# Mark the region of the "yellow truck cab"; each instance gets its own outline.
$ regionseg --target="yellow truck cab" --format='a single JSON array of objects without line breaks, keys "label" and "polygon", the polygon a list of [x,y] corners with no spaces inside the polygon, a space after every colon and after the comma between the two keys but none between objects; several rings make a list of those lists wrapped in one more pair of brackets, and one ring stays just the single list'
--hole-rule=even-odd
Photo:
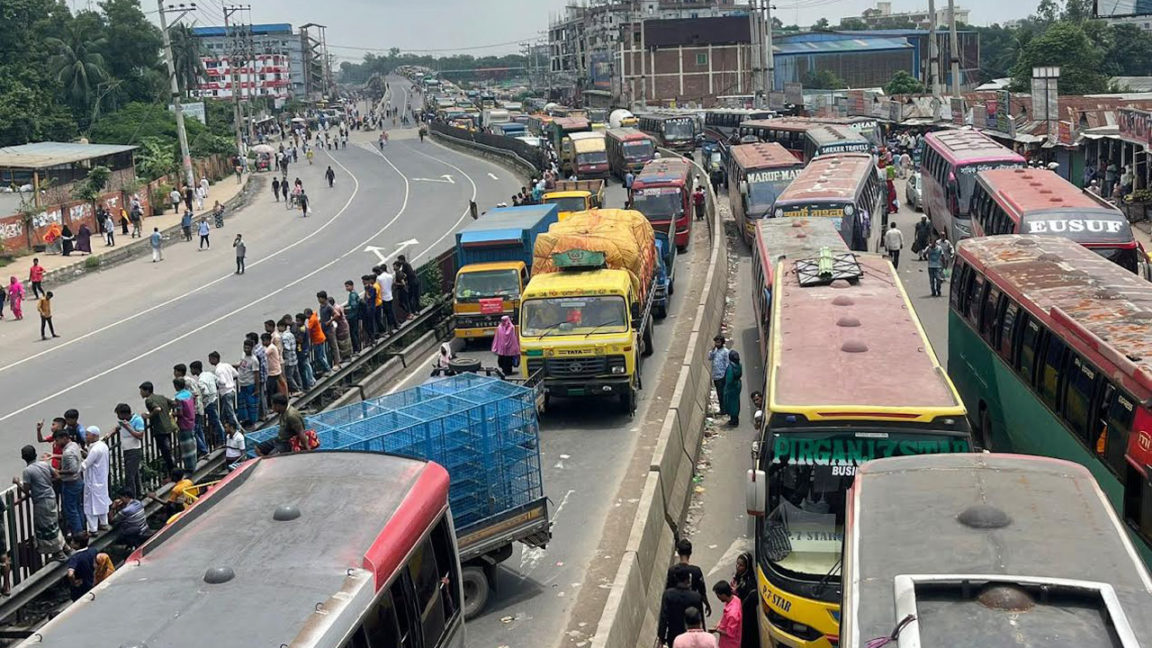
[{"label": "yellow truck cab", "polygon": [[616,398],[622,410],[631,414],[635,405],[635,393],[639,386],[639,373],[643,343],[641,333],[634,328],[634,319],[640,317],[633,306],[638,304],[628,272],[622,270],[600,269],[537,275],[530,282],[523,295],[520,331],[521,368],[525,378],[543,371],[546,407],[552,395],[564,397],[607,396]]},{"label": "yellow truck cab", "polygon": [[542,198],[543,203],[556,205],[559,210],[558,220],[563,221],[572,213],[601,208],[605,186],[605,181],[601,179],[592,180],[556,180],[554,189],[545,193]]}]

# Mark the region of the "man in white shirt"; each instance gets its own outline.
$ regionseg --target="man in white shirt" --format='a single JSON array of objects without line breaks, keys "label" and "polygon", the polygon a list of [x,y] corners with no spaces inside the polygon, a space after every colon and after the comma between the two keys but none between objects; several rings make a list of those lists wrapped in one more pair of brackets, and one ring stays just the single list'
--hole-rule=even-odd
[{"label": "man in white shirt", "polygon": [[119,444],[122,452],[125,475],[124,486],[134,497],[139,497],[144,493],[140,477],[140,468],[143,458],[142,447],[145,434],[145,426],[143,418],[139,415],[133,413],[130,406],[125,403],[120,403],[114,408],[117,419],[117,430],[119,434]]},{"label": "man in white shirt", "polygon": [[91,426],[86,429],[87,449],[87,456],[82,462],[84,489],[83,505],[88,535],[93,535],[108,528],[108,513],[111,502],[108,491],[109,451],[107,444],[103,441],[98,427]]},{"label": "man in white shirt", "polygon": [[197,360],[189,364],[191,376],[200,388],[203,405],[206,434],[210,435],[213,444],[226,437],[221,423],[217,382],[217,377],[212,370],[205,371],[201,362]]},{"label": "man in white shirt", "polygon": [[233,429],[229,435],[226,442],[226,460],[225,465],[229,471],[233,470],[236,465],[244,459],[246,448],[246,441],[242,430],[238,429]]},{"label": "man in white shirt", "polygon": [[891,258],[894,267],[898,269],[900,252],[904,244],[902,232],[898,228],[896,223],[892,222],[889,228],[884,234],[883,240],[885,248]]},{"label": "man in white shirt", "polygon": [[397,321],[393,304],[393,297],[394,275],[389,272],[387,263],[380,265],[377,274],[377,279],[380,289],[380,293],[384,318],[378,321],[378,327],[380,331],[396,333],[399,327]]},{"label": "man in white shirt", "polygon": [[236,405],[236,382],[239,376],[238,371],[228,363],[221,361],[220,355],[216,350],[209,354],[209,364],[213,367],[216,378],[217,392],[221,418],[223,422],[229,424],[236,429],[241,427],[235,411]]}]

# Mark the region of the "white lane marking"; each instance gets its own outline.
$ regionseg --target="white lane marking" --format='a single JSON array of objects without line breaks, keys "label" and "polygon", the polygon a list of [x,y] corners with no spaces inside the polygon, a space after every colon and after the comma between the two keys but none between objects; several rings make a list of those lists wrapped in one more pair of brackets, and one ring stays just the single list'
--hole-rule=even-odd
[{"label": "white lane marking", "polygon": [[[439,238],[422,251],[409,260],[413,264],[417,259],[426,254],[442,242],[444,239],[453,234],[470,215],[470,207],[465,207],[456,223]],[[459,167],[449,162],[440,159],[414,148],[412,150],[421,155],[441,163],[454,169],[466,178],[471,185],[472,189],[470,201],[475,201],[478,194],[478,189],[477,185],[471,176]]]},{"label": "white lane marking", "polygon": [[[187,297],[205,290],[221,282],[234,278],[234,274],[230,273],[151,307],[137,312],[104,326],[42,351],[0,367],[1,373],[46,355],[54,353],[106,331],[132,321]],[[296,241],[271,254],[246,265],[249,269],[257,266],[284,253],[316,236],[344,214],[359,191],[359,183],[357,177],[348,170],[344,165],[329,154],[329,157],[353,179],[354,185],[353,192],[344,205],[337,213],[315,230]]]},{"label": "white lane marking", "polygon": [[493,180],[499,180],[499,178],[494,174],[490,172],[489,171],[487,175]]},{"label": "white lane marking", "polygon": [[752,549],[752,541],[747,538],[739,538],[732,542],[730,546],[721,556],[717,561],[714,567],[710,570],[706,576],[706,580],[710,580],[714,575],[723,571],[734,572],[736,565],[736,559],[743,553]]},{"label": "white lane marking", "polygon": [[448,174],[444,174],[437,178],[412,178],[413,181],[434,182],[441,183],[456,184],[452,176]]},{"label": "white lane marking", "polygon": [[[546,549],[525,546],[522,550],[521,561],[519,571],[521,580],[526,579],[536,567],[538,567],[541,560],[547,553]],[[569,489],[565,494],[561,501],[553,512],[550,518],[551,523],[555,528],[555,523],[559,518],[561,512],[571,496],[576,491]]]},{"label": "white lane marking", "polygon": [[376,255],[379,263],[385,263],[391,258],[398,255],[405,249],[410,246],[419,244],[418,240],[413,238],[402,242],[398,244],[391,254],[384,254],[384,248],[373,246],[366,246],[363,251],[372,253]]},{"label": "white lane marking", "polygon": [[[155,347],[67,387],[61,389],[52,394],[0,417],[0,422],[4,421],[96,380],[136,362],[195,334],[219,323],[296,286],[352,254],[362,253],[358,243],[346,252],[299,278],[208,322],[194,328]],[[404,181],[404,197],[400,208],[392,219],[385,224],[375,233],[369,239],[380,235],[395,223],[406,210],[409,202],[410,186],[408,179],[386,156],[380,155]],[[341,165],[347,173],[355,179],[353,174]]]}]

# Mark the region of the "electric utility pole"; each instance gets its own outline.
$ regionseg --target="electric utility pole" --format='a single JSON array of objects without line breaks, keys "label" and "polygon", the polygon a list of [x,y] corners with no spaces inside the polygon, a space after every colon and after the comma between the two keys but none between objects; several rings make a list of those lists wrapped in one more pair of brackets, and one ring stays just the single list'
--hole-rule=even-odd
[{"label": "electric utility pole", "polygon": [[[176,72],[172,46],[163,0],[158,0],[159,19],[165,53],[166,65],[170,82],[171,97],[176,119],[178,139],[181,153],[183,174],[189,188],[196,185],[193,173],[187,135],[185,127],[184,117],[180,101],[180,92]],[[180,4],[177,10],[181,12],[177,20],[187,12],[196,8],[194,3],[188,7]]]},{"label": "electric utility pole", "polygon": [[959,49],[954,0],[948,0],[949,25],[950,37],[950,64],[951,86],[952,96],[956,97],[960,97],[960,53]]},{"label": "electric utility pole", "polygon": [[929,34],[929,62],[927,76],[928,86],[930,87],[933,97],[939,98],[941,93],[940,83],[938,75],[939,53],[937,39],[937,20],[934,0],[928,0],[928,11],[930,19]]},{"label": "electric utility pole", "polygon": [[[231,83],[231,92],[233,100],[236,147],[238,156],[245,156],[243,141],[243,121],[240,106],[240,83],[237,71],[237,59],[240,52],[234,41],[231,45],[227,59],[228,63]],[[229,19],[233,14],[251,8],[247,6],[235,5],[224,5],[223,10],[226,34],[231,34]]]}]

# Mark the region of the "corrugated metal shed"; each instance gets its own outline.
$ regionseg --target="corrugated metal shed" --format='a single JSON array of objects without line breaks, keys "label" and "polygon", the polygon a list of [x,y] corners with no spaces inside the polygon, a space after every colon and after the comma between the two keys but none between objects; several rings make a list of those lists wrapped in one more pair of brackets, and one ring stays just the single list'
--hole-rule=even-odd
[{"label": "corrugated metal shed", "polygon": [[123,145],[91,144],[59,142],[40,142],[17,146],[0,148],[0,168],[33,169],[40,169],[103,157],[134,150],[137,146]]},{"label": "corrugated metal shed", "polygon": [[[257,24],[248,26],[247,29],[254,34],[292,33],[292,25],[288,23],[274,23],[270,24]],[[228,28],[223,26],[207,26],[203,27],[193,27],[192,32],[195,37],[225,36],[229,34]]]},{"label": "corrugated metal shed", "polygon": [[912,45],[905,40],[897,38],[858,37],[812,41],[807,40],[799,41],[779,39],[774,44],[773,50],[777,55],[858,52],[911,49]]}]

